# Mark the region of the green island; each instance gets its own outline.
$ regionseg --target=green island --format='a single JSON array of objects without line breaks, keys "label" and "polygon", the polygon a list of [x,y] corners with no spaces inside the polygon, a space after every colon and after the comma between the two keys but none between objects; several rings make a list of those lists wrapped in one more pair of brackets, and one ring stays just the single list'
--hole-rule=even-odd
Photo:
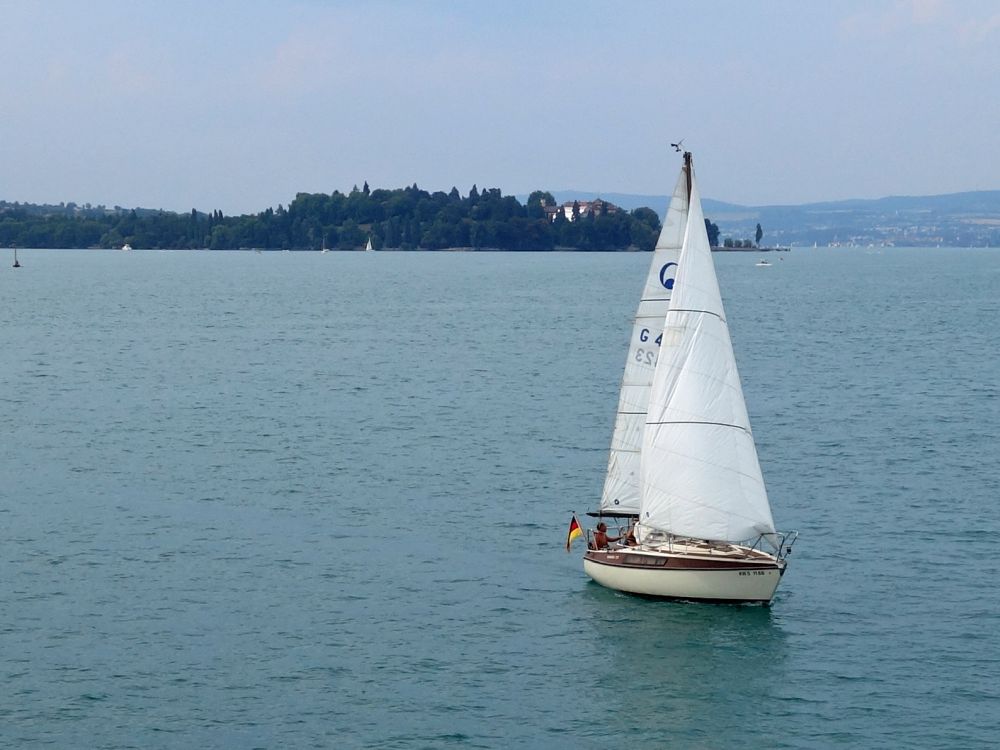
[{"label": "green island", "polygon": [[[404,250],[609,251],[650,251],[654,246],[661,226],[657,212],[645,206],[628,211],[605,201],[573,201],[558,205],[550,192],[534,191],[523,205],[515,196],[503,195],[499,189],[471,189],[464,198],[455,187],[449,193],[424,191],[416,185],[400,189],[370,189],[367,183],[346,193],[299,193],[290,204],[251,215],[225,216],[221,211],[180,213],[162,210],[69,204],[39,205],[0,201],[0,246],[79,248],[200,249],[361,250],[370,239],[375,250]],[[713,242],[717,242],[718,228],[706,220]]]}]

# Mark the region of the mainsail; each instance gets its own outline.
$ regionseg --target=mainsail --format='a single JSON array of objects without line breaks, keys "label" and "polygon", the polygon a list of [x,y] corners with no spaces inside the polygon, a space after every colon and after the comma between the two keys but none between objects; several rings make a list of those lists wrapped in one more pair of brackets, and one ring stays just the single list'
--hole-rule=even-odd
[{"label": "mainsail", "polygon": [[682,171],[672,196],[654,252],[634,324],[623,375],[606,477],[600,505],[600,513],[638,514],[640,503],[639,479],[640,473],[640,454],[650,388],[655,370],[660,336],[669,303],[685,228],[688,206],[688,189],[686,175]]},{"label": "mainsail", "polygon": [[775,531],[747,413],[716,276],[693,168],[688,162],[691,189],[684,236],[673,291],[666,314],[656,370],[651,385],[642,441],[640,497],[640,542],[652,528],[675,535],[702,539],[740,541]]}]

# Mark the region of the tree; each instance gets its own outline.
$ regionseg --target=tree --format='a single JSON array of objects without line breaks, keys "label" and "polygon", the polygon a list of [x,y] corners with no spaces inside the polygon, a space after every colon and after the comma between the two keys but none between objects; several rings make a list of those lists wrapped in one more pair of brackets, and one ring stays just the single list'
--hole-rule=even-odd
[{"label": "tree", "polygon": [[529,195],[526,206],[526,214],[529,218],[536,219],[542,219],[546,218],[545,207],[555,207],[555,200],[551,193],[544,191],[535,190]]},{"label": "tree", "polygon": [[631,211],[631,216],[636,220],[645,224],[656,232],[660,231],[660,221],[657,213],[651,209],[646,207],[641,207]]},{"label": "tree", "polygon": [[356,250],[361,248],[365,241],[365,235],[361,230],[353,219],[348,219],[343,223],[338,234],[337,247],[342,250]]},{"label": "tree", "polygon": [[648,224],[641,222],[631,222],[629,229],[629,241],[630,245],[644,251],[655,249],[655,245],[658,234],[658,228],[656,230]]},{"label": "tree", "polygon": [[652,249],[660,228],[657,213],[646,207],[630,212],[602,210],[582,212],[579,200],[571,215],[568,206],[558,211],[551,192],[535,190],[525,204],[496,188],[472,188],[466,199],[454,187],[447,193],[422,191],[416,184],[400,189],[371,189],[366,181],[360,190],[355,187],[348,193],[297,193],[291,203],[250,215],[226,217],[221,210],[181,213],[117,207],[111,211],[102,206],[70,211],[70,204],[37,206],[0,201],[0,243],[52,247],[121,247],[126,241],[138,247],[235,249],[241,247],[295,248],[320,247],[325,236],[328,248],[359,249],[369,234],[380,248],[406,248],[486,247],[510,250],[549,250],[558,245],[567,249],[596,250]]},{"label": "tree", "polygon": [[555,200],[551,193],[547,191],[535,190],[529,196],[528,201],[528,205],[538,202],[543,206],[555,206]]},{"label": "tree", "polygon": [[763,236],[763,231],[760,224],[761,223],[757,223],[756,228],[755,238],[757,246],[760,247],[760,242]]},{"label": "tree", "polygon": [[706,229],[709,240],[710,247],[717,247],[719,239],[719,227],[708,219],[706,217],[705,222]]}]

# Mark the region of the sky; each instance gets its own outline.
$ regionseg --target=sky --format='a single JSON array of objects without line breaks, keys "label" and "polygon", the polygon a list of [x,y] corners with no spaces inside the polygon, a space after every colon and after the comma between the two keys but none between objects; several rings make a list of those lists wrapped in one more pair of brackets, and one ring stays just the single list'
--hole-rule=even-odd
[{"label": "sky", "polygon": [[538,189],[665,195],[671,191],[681,159],[668,145],[680,138],[693,153],[702,196],[746,205],[797,204],[817,201],[1000,189],[1000,5],[994,0],[731,0],[553,0],[451,1],[335,0],[0,0],[0,200],[252,213],[290,202],[298,192],[346,192],[357,186],[469,191],[473,185],[519,195]]}]

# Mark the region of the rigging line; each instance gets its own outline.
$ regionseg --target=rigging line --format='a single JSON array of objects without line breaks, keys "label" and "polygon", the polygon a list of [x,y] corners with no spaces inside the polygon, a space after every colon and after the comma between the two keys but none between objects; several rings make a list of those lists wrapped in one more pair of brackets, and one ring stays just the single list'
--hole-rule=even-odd
[{"label": "rigging line", "polygon": [[718,313],[712,311],[696,309],[670,308],[667,312],[668,313],[684,312],[705,314],[714,316],[724,323],[727,321]]},{"label": "rigging line", "polygon": [[737,424],[694,420],[668,420],[666,421],[647,421],[645,425],[657,425],[680,424],[698,425],[719,426],[731,427],[746,432],[750,432],[747,428]]}]

